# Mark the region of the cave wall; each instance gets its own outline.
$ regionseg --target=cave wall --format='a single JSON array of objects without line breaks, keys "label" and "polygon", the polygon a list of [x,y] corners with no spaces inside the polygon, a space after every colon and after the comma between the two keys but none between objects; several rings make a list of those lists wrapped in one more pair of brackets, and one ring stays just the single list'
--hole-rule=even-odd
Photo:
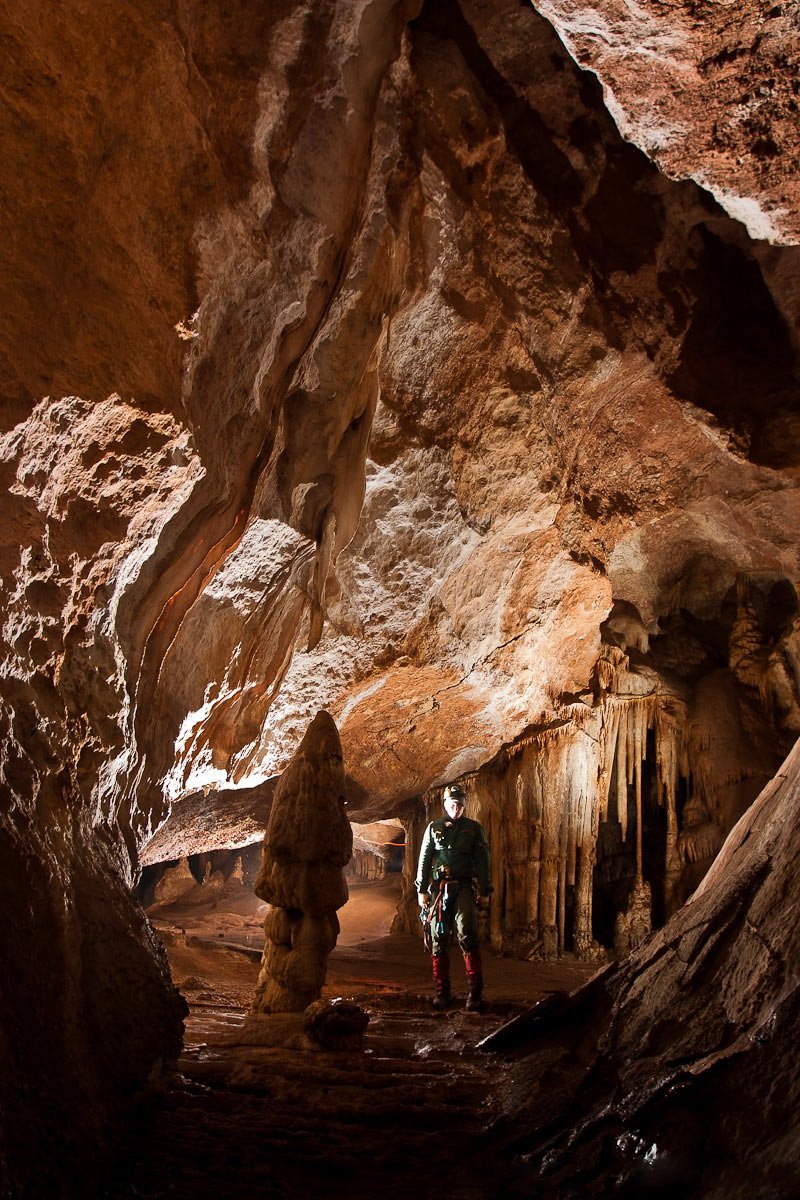
[{"label": "cave wall", "polygon": [[[793,151],[764,157],[746,122],[731,128],[713,170],[737,163],[737,187],[771,220],[756,226],[699,168],[707,143],[693,130],[737,33],[679,3],[669,17],[714,69],[693,80],[691,119],[668,121],[681,168],[637,131],[638,78],[620,72],[634,42],[617,39],[614,71],[585,47],[596,76],[575,64],[561,4],[372,1],[215,5],[105,4],[100,14],[75,0],[35,12],[15,2],[2,12],[10,69],[2,84],[5,173],[1,335],[2,441],[0,807],[8,950],[0,1007],[3,1099],[2,1171],[22,1188],[35,1162],[21,1131],[44,1106],[69,1145],[97,1139],[111,1114],[176,1052],[181,1008],[131,890],[141,864],[248,842],[280,774],[318,708],[329,708],[341,729],[352,817],[363,822],[396,814],[434,786],[492,764],[473,785],[496,842],[509,852],[498,944],[528,946],[533,894],[545,898],[547,939],[566,942],[567,848],[593,839],[613,776],[612,729],[651,730],[668,808],[670,780],[688,780],[723,833],[797,731],[798,312]],[[770,138],[784,147],[796,27],[781,17],[746,61],[762,117],[775,99]],[[543,859],[552,883],[540,894],[520,869],[524,823],[541,806],[560,851]],[[31,1037],[30,995],[52,1035],[46,1047]],[[725,711],[745,726],[741,764]],[[743,7],[747,22],[768,20],[756,0]],[[73,1088],[87,1103],[63,1106]]]},{"label": "cave wall", "polygon": [[[2,989],[2,1170],[5,1187],[38,1195],[52,1170],[69,1173],[72,1152],[107,1143],[117,1113],[178,1053],[183,1010],[158,947],[130,891],[138,870],[138,850],[169,809],[164,780],[185,715],[227,657],[248,615],[256,644],[265,625],[273,639],[254,661],[252,641],[242,648],[241,674],[250,671],[262,704],[279,677],[298,619],[321,586],[334,535],[345,541],[359,511],[359,469],[375,384],[369,362],[386,304],[380,280],[391,240],[362,200],[364,180],[393,170],[392,120],[384,143],[370,137],[382,79],[395,56],[404,18],[402,6],[190,5],[106,5],[96,13],[78,1],[32,13],[28,5],[5,6],[3,27],[10,68],[3,81],[4,215],[14,233],[2,247],[3,522],[2,553],[2,828],[7,953]],[[188,619],[183,654],[166,655],[181,622],[224,558],[227,591],[213,618]],[[342,412],[310,399],[337,353],[337,368],[355,382]],[[297,366],[291,411],[314,410],[287,435],[283,407]],[[351,321],[350,347],[331,348],[331,331]],[[349,311],[372,288],[372,315]],[[264,529],[279,534],[274,550],[257,543]],[[223,720],[213,739],[227,762]],[[219,679],[225,697],[238,686]]]},{"label": "cave wall", "polygon": [[[494,898],[487,936],[497,953],[554,958],[568,950],[588,959],[626,955],[651,929],[660,927],[699,885],[732,828],[772,777],[797,737],[798,723],[792,635],[796,614],[796,594],[785,580],[768,575],[739,576],[723,622],[694,627],[682,614],[651,641],[632,606],[618,603],[603,628],[604,645],[587,692],[561,709],[561,720],[530,728],[476,773],[461,777],[468,796],[468,815],[484,823],[492,849]],[[418,852],[425,825],[440,814],[441,792],[433,788],[410,810],[411,844]],[[398,928],[417,933],[414,854],[407,863]],[[650,891],[636,936],[615,927],[627,912],[643,879]]]},{"label": "cave wall", "polygon": [[105,4],[100,12],[80,3],[36,7],[12,3],[3,9],[4,69],[2,88],[4,171],[0,371],[2,386],[2,690],[0,754],[4,971],[0,989],[0,1171],[4,1195],[63,1194],[79,1181],[87,1146],[104,1146],[112,1132],[113,1117],[177,1056],[185,1007],[170,983],[165,957],[130,892],[136,854],[120,770],[137,673],[130,646],[140,636],[127,601],[158,577],[158,560],[175,540],[174,517],[198,480],[181,401],[184,343],[174,328],[197,308],[195,232],[198,219],[239,197],[251,173],[248,144],[266,22],[253,6],[235,5],[227,22],[197,6]]},{"label": "cave wall", "polygon": [[[481,766],[528,725],[571,719],[570,697],[587,692],[614,604],[629,605],[641,639],[662,639],[660,674],[683,656],[727,667],[727,628],[738,578],[764,571],[794,590],[798,575],[792,492],[797,459],[796,296],[780,281],[796,272],[797,250],[754,244],[706,190],[667,178],[615,128],[592,76],[578,71],[551,28],[523,7],[475,4],[427,6],[410,28],[419,169],[404,303],[392,319],[379,369],[380,395],[370,442],[362,524],[336,564],[327,631],[313,654],[297,653],[261,733],[263,769],[275,771],[315,705],[327,705],[340,721],[346,757],[368,813]],[[797,625],[763,635],[784,640],[789,692],[796,695]],[[766,251],[785,266],[767,271]]]},{"label": "cave wall", "polygon": [[511,1024],[485,1047],[504,1051],[512,1060],[504,1091],[505,1115],[494,1131],[516,1166],[511,1194],[576,1197],[592,1188],[626,1196],[675,1193],[698,1198],[716,1194],[739,1200],[755,1194],[789,1197],[795,1194],[798,1165],[797,1115],[800,1095],[795,1045],[798,1018],[797,957],[798,930],[794,910],[800,779],[800,743],[796,746],[733,830],[697,892],[661,929],[623,963],[602,970],[567,1003],[545,1001],[514,1028]]}]

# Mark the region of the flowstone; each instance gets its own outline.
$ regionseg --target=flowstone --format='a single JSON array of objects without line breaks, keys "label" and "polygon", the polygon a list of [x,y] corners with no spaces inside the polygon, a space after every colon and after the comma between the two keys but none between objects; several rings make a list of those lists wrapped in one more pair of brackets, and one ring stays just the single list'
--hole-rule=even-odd
[{"label": "flowstone", "polygon": [[265,921],[265,944],[252,1014],[301,1012],[319,997],[325,981],[327,957],[335,945],[339,930],[337,911],[349,898],[343,870],[352,855],[352,831],[345,813],[345,781],[340,740],[335,723],[328,713],[321,710],[311,723],[295,755],[277,787],[264,842],[261,868],[254,891],[270,905]]}]

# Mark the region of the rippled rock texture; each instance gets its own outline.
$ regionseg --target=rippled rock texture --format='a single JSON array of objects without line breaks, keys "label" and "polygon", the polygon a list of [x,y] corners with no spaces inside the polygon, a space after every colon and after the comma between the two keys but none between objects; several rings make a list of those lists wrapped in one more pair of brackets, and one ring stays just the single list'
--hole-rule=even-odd
[{"label": "rippled rock texture", "polygon": [[[79,1143],[176,1052],[181,1005],[129,889],[154,836],[163,858],[245,843],[315,711],[328,708],[341,731],[352,816],[364,822],[404,814],[412,840],[429,789],[463,774],[491,825],[503,876],[493,938],[497,944],[590,947],[620,908],[613,893],[586,910],[595,865],[615,891],[614,845],[653,818],[663,915],[779,764],[798,732],[798,272],[794,92],[797,23],[788,6],[737,6],[641,5],[637,28],[609,2],[594,5],[588,30],[576,5],[372,0],[225,5],[104,4],[100,13],[72,0],[38,13],[16,2],[2,9],[9,68],[2,82],[5,164],[0,380],[3,389],[1,598],[4,947],[0,1042],[0,1100],[25,1129],[34,1102]],[[5,1124],[0,1157],[20,1187],[32,1160],[19,1128]],[[658,65],[645,78],[629,69],[633,45]],[[31,1039],[31,995],[48,1041]]]}]

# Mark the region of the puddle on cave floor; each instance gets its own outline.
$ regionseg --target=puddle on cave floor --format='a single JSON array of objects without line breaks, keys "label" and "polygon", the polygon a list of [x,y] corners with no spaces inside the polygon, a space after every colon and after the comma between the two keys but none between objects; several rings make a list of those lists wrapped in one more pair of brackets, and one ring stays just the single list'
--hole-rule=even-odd
[{"label": "puddle on cave floor", "polygon": [[238,1038],[256,986],[263,908],[254,896],[222,897],[215,905],[168,906],[149,912],[166,948],[173,976],[190,1007],[178,1074],[158,1103],[141,1112],[132,1131],[132,1146],[116,1165],[115,1180],[101,1194],[109,1200],[131,1197],[200,1200],[229,1193],[239,1198],[371,1197],[385,1186],[404,1189],[417,1200],[447,1194],[461,1200],[505,1194],[500,1182],[506,1167],[479,1147],[495,1116],[500,1058],[474,1050],[475,1044],[509,1018],[554,990],[572,990],[592,974],[595,968],[569,959],[558,963],[520,962],[484,954],[487,1009],[482,1015],[464,1011],[465,984],[460,953],[452,952],[455,1006],[441,1014],[431,1010],[430,963],[419,938],[388,932],[399,895],[399,879],[391,877],[377,883],[351,885],[351,902],[339,913],[343,933],[330,958],[325,997],[354,999],[371,1016],[363,1051],[337,1053],[240,1044]]}]

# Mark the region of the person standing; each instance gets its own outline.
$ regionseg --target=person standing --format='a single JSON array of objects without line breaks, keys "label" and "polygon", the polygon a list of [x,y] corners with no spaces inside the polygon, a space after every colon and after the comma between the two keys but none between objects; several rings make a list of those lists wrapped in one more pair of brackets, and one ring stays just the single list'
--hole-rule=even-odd
[{"label": "person standing", "polygon": [[468,985],[467,1011],[480,1011],[482,1007],[483,977],[479,935],[479,909],[487,909],[491,892],[489,846],[482,824],[465,816],[466,794],[458,784],[445,787],[443,799],[444,816],[428,825],[422,843],[415,882],[424,923],[429,923],[433,977],[436,990],[433,1007],[442,1010],[451,1003],[450,966],[450,943],[454,929],[465,962]]}]

